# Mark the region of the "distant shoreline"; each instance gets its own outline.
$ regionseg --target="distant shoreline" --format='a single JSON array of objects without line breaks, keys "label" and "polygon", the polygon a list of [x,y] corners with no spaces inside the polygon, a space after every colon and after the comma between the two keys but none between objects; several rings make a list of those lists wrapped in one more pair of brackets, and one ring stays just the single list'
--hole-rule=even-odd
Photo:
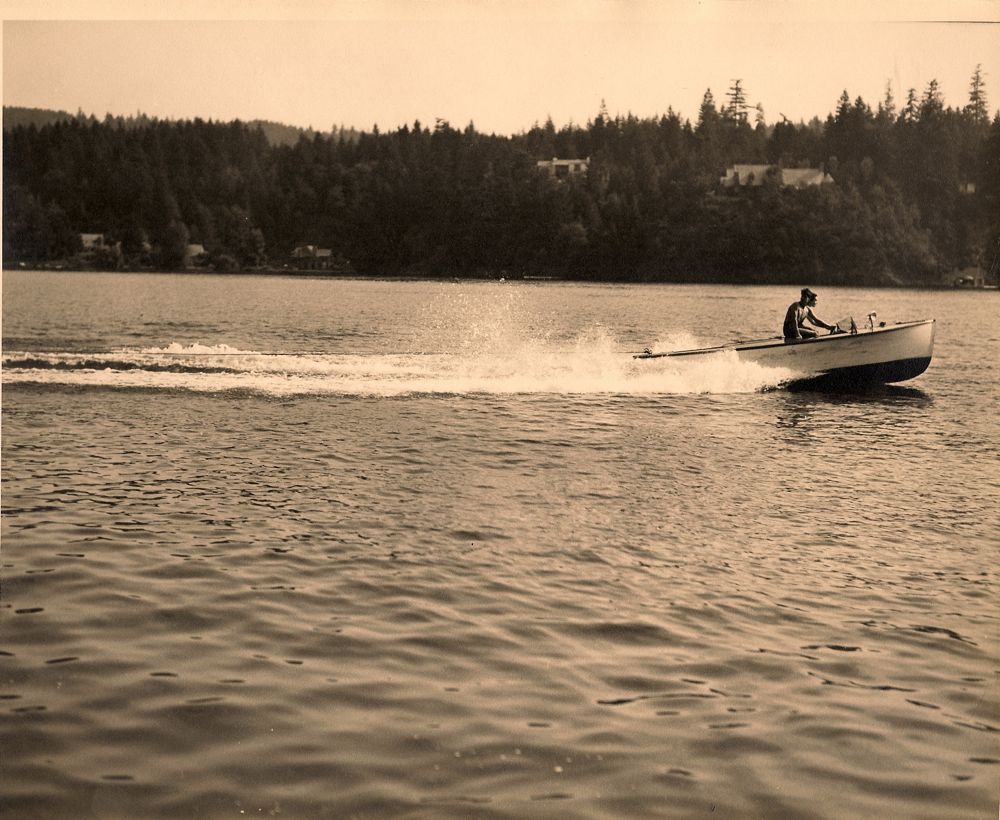
[{"label": "distant shoreline", "polygon": [[130,129],[111,121],[5,129],[5,151],[32,159],[5,169],[4,262],[20,267],[238,272],[311,276],[515,278],[531,275],[577,281],[677,282],[931,287],[996,283],[1000,241],[992,215],[998,193],[988,169],[1000,122],[946,108],[934,86],[902,111],[843,98],[826,122],[755,127],[730,105],[720,109],[707,91],[697,125],[673,113],[656,119],[612,118],[603,110],[589,124],[558,130],[547,125],[505,139],[447,123],[359,135],[356,141],[320,135],[278,147],[244,124],[142,122]]},{"label": "distant shoreline", "polygon": [[805,282],[820,287],[866,288],[892,290],[952,291],[1000,291],[998,284],[987,284],[980,286],[962,286],[943,283],[927,284],[875,282],[869,283],[846,283],[827,280],[823,277],[809,277],[768,281],[741,281],[725,278],[656,279],[652,278],[613,278],[604,276],[506,275],[496,273],[468,274],[460,276],[441,274],[393,273],[369,274],[346,272],[287,269],[264,269],[233,271],[218,271],[203,269],[167,270],[155,269],[139,269],[107,271],[92,269],[59,267],[51,265],[36,267],[3,267],[3,272],[81,274],[113,274],[191,276],[213,276],[228,278],[244,276],[259,277],[280,277],[300,279],[325,279],[398,282],[489,282],[600,284],[641,285],[700,285],[726,287],[783,287],[800,285]]}]

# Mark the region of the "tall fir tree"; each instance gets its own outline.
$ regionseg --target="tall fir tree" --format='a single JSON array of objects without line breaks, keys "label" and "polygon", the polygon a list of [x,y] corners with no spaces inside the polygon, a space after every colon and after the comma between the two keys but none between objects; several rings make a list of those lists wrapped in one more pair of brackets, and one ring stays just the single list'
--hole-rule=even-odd
[{"label": "tall fir tree", "polygon": [[989,126],[989,111],[985,88],[985,82],[981,68],[978,63],[970,81],[969,100],[965,110],[977,126]]},{"label": "tall fir tree", "polygon": [[726,115],[730,118],[740,123],[746,122],[748,117],[748,107],[741,79],[734,79],[728,91],[728,104],[726,108]]}]

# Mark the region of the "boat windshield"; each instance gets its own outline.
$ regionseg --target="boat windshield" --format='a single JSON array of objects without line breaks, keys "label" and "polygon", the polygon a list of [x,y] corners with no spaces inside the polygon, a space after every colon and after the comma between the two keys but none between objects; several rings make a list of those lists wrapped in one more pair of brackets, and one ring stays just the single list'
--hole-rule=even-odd
[{"label": "boat windshield", "polygon": [[837,332],[857,334],[858,330],[857,324],[852,316],[846,316],[836,322],[836,330]]}]

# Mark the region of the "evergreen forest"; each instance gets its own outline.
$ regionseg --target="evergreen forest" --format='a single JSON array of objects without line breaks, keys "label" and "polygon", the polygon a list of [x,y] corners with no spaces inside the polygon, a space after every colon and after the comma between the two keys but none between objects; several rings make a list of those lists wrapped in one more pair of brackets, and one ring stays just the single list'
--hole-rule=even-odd
[{"label": "evergreen forest", "polygon": [[[965,268],[977,266],[995,283],[1000,262],[1000,114],[990,117],[983,74],[975,68],[963,106],[947,107],[935,80],[897,104],[890,87],[875,107],[844,92],[824,121],[767,123],[762,106],[750,107],[740,79],[718,100],[707,90],[694,124],[673,111],[651,118],[609,115],[605,106],[585,125],[545,123],[511,136],[480,133],[472,123],[459,130],[445,120],[403,126],[390,132],[337,129],[276,139],[259,123],[75,117],[5,124],[3,139],[3,264],[8,267],[80,266],[132,270],[174,270],[189,266],[192,243],[205,248],[198,266],[219,271],[282,270],[298,245],[331,248],[338,269],[359,275],[556,277],[601,280],[939,286]],[[734,164],[771,165],[759,185],[723,186],[719,181]],[[819,168],[829,175],[825,184],[783,187],[780,169]],[[555,175],[537,164],[550,159],[590,159],[584,172]],[[106,246],[84,255],[80,234],[103,233]]]}]

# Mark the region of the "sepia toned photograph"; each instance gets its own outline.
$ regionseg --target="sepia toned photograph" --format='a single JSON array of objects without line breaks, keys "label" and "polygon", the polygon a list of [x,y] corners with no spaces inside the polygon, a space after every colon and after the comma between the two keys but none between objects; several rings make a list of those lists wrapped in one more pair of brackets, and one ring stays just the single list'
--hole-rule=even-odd
[{"label": "sepia toned photograph", "polygon": [[992,0],[815,3],[786,0],[271,0],[135,3],[118,0],[6,0],[2,13],[2,391],[0,395],[0,819],[173,820],[261,817],[344,820],[992,820],[1000,811],[1000,10]]}]

